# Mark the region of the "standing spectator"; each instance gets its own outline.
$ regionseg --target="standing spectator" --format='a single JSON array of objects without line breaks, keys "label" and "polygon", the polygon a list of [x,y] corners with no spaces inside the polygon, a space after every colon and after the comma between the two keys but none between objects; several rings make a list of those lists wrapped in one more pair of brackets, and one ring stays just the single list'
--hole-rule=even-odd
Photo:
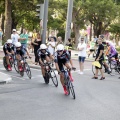
[{"label": "standing spectator", "polygon": [[91,79],[98,79],[98,70],[100,70],[102,77],[99,79],[101,80],[105,79],[104,74],[102,68],[102,64],[104,60],[104,47],[102,43],[102,39],[100,37],[97,41],[99,46],[98,47],[98,52],[97,50],[95,61],[99,61],[99,62],[101,66],[100,68],[98,67],[96,67],[96,71],[94,77]]},{"label": "standing spectator", "polygon": [[2,45],[2,36],[3,34],[2,29],[0,29],[0,45]]},{"label": "standing spectator", "polygon": [[34,50],[34,44],[33,43],[36,38],[37,38],[37,33],[35,28],[33,31],[31,43],[32,54]]},{"label": "standing spectator", "polygon": [[54,30],[53,32],[52,30],[51,35],[48,39],[48,42],[52,36],[52,38],[53,38],[56,43],[57,40],[54,34]]},{"label": "standing spectator", "polygon": [[19,41],[20,39],[20,37],[16,31],[16,29],[13,29],[12,32],[11,36],[12,42],[15,46],[15,43]]},{"label": "standing spectator", "polygon": [[69,38],[66,44],[67,49],[71,57],[71,55],[72,43],[70,38]]},{"label": "standing spectator", "polygon": [[37,51],[40,47],[42,41],[41,40],[40,34],[38,33],[37,32],[37,36],[32,43],[34,47],[34,51],[35,59],[35,65],[39,64],[38,63],[38,61],[39,57],[38,59]]},{"label": "standing spectator", "polygon": [[84,63],[87,53],[86,54],[87,45],[86,45],[84,37],[81,37],[80,39],[80,43],[79,43],[77,48],[79,51],[79,55],[78,53],[79,59],[78,57],[79,61],[80,69],[80,73],[78,74],[83,74],[84,64]]},{"label": "standing spectator", "polygon": [[57,40],[57,42],[56,46],[60,44],[63,44],[62,37],[60,35]]},{"label": "standing spectator", "polygon": [[53,54],[54,56],[55,48],[55,42],[53,37],[51,37],[48,43],[48,49],[52,56]]},{"label": "standing spectator", "polygon": [[26,29],[23,29],[23,32],[20,36],[21,39],[20,40],[21,44],[26,48],[27,48],[28,34],[26,33]]}]

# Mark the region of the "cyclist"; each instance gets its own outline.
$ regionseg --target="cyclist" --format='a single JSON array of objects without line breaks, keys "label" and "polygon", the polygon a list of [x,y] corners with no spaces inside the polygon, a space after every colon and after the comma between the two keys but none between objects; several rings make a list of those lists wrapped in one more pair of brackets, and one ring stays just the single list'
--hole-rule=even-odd
[{"label": "cyclist", "polygon": [[18,67],[19,71],[22,71],[22,67],[21,66],[23,58],[25,54],[24,55],[24,51],[28,53],[26,54],[30,57],[28,58],[31,58],[28,51],[27,50],[24,46],[22,46],[20,42],[16,42],[15,44],[16,50],[15,49],[16,58],[18,62]]},{"label": "cyclist", "polygon": [[108,49],[107,52],[110,59],[111,57],[111,60],[118,60],[118,52],[117,51],[111,42],[107,42]]},{"label": "cyclist", "polygon": [[12,44],[12,40],[10,39],[9,38],[5,44],[4,43],[3,49],[5,56],[8,67],[8,70],[11,71],[12,70],[9,60],[9,56],[14,55],[15,46]]},{"label": "cyclist", "polygon": [[45,59],[47,63],[48,62],[52,62],[50,61],[53,60],[53,57],[47,48],[48,47],[44,44],[41,44],[40,47],[37,52],[39,58],[39,62],[41,66],[42,74],[44,79],[48,84],[49,82],[50,81],[46,78],[45,74],[44,61]]},{"label": "cyclist", "polygon": [[66,86],[64,84],[64,73],[63,75],[62,70],[64,70],[64,66],[68,67],[67,68],[67,69],[71,69],[70,65],[68,63],[69,61],[73,69],[75,69],[73,66],[73,65],[70,55],[68,51],[64,50],[64,46],[61,44],[60,43],[57,47],[57,52],[55,54],[55,59],[54,57],[55,65],[57,70],[59,75],[60,75],[60,80],[64,90],[65,95],[68,95],[68,92]]}]

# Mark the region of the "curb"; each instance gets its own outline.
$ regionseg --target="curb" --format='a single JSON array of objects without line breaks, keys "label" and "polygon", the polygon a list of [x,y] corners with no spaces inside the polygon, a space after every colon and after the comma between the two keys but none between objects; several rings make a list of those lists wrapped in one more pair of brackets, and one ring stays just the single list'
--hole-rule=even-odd
[{"label": "curb", "polygon": [[4,73],[0,72],[0,74],[1,74],[7,77],[3,80],[0,80],[0,84],[6,84],[12,82],[12,80],[11,76],[8,75]]}]

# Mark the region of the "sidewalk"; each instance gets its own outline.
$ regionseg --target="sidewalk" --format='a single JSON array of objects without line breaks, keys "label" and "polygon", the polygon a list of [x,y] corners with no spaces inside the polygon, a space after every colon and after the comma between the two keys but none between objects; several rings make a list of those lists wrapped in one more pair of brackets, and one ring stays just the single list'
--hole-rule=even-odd
[{"label": "sidewalk", "polygon": [[0,84],[6,84],[11,82],[12,80],[11,76],[8,75],[4,73],[0,72]]}]

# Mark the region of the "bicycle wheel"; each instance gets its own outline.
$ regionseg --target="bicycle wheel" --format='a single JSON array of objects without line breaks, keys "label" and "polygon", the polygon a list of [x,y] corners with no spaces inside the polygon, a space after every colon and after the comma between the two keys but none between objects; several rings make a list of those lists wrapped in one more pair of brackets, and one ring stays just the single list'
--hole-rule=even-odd
[{"label": "bicycle wheel", "polygon": [[74,99],[76,98],[75,94],[74,87],[71,81],[70,82],[70,90],[72,95]]},{"label": "bicycle wheel", "polygon": [[29,65],[26,63],[25,62],[24,67],[25,71],[27,75],[29,78],[30,80],[32,76],[31,74],[31,71]]},{"label": "bicycle wheel", "polygon": [[24,74],[24,70],[20,71],[19,72],[19,73],[23,78]]},{"label": "bicycle wheel", "polygon": [[52,69],[50,72],[51,76],[49,77],[51,78],[53,83],[55,86],[56,88],[58,86],[58,82],[57,77],[54,70]]},{"label": "bicycle wheel", "polygon": [[9,71],[7,66],[6,59],[7,58],[3,57],[3,62],[4,68],[8,71]]},{"label": "bicycle wheel", "polygon": [[46,84],[49,84],[49,75],[46,71],[45,74],[45,79],[44,80]]},{"label": "bicycle wheel", "polygon": [[17,61],[16,59],[14,62],[14,68],[17,73],[19,73]]}]

